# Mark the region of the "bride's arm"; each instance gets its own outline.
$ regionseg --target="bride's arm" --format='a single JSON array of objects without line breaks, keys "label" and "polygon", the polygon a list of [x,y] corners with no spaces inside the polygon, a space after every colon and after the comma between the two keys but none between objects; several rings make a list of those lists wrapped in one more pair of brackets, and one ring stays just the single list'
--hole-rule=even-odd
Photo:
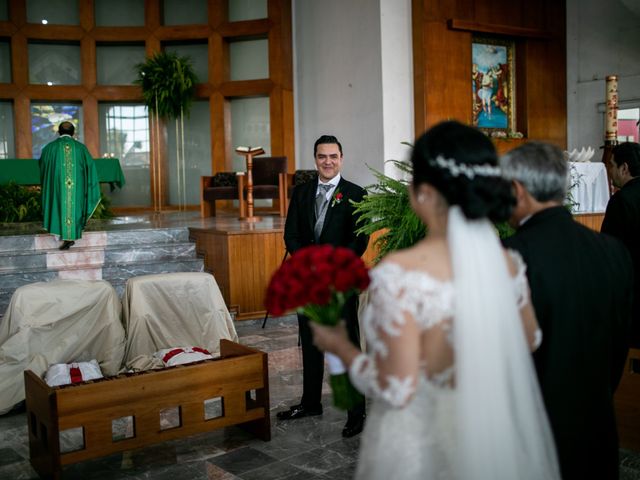
[{"label": "bride's arm", "polygon": [[354,358],[349,369],[350,377],[354,385],[366,395],[382,400],[394,407],[402,407],[409,403],[415,393],[419,371],[420,345],[420,331],[412,315],[406,312],[397,314],[402,320],[389,321],[384,325],[377,325],[369,343],[370,351],[367,355],[361,354]]},{"label": "bride's arm", "polygon": [[530,291],[526,274],[526,266],[520,255],[510,250],[507,255],[507,260],[510,272],[513,277],[520,314],[522,323],[531,351],[535,351],[540,345],[542,341],[542,332],[539,327],[535,313],[531,303],[531,298]]},{"label": "bride's arm", "polygon": [[319,349],[331,352],[339,357],[348,369],[351,380],[355,387],[367,396],[382,399],[392,406],[401,407],[408,403],[415,392],[419,368],[419,353],[420,331],[412,315],[399,307],[400,302],[384,302],[384,296],[370,296],[370,303],[367,308],[364,321],[367,329],[368,353],[361,353],[348,339],[344,326],[332,327],[321,326],[312,322],[311,327],[314,333],[314,342]]}]

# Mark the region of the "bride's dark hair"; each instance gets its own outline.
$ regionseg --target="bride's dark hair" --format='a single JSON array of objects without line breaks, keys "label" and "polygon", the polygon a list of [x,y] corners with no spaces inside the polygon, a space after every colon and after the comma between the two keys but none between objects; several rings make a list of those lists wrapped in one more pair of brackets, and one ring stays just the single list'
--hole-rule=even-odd
[{"label": "bride's dark hair", "polygon": [[423,183],[428,183],[438,190],[450,205],[459,205],[467,219],[488,218],[495,222],[503,221],[509,218],[512,208],[515,203],[510,184],[499,175],[497,154],[492,142],[486,135],[474,128],[455,121],[446,121],[438,124],[430,129],[417,140],[411,158],[413,166],[413,183],[415,187]]}]

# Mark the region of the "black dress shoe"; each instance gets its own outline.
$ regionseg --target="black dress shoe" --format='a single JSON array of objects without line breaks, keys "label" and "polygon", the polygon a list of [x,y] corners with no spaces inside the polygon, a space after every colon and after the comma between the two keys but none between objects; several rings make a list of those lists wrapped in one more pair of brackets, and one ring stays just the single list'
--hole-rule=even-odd
[{"label": "black dress shoe", "polygon": [[358,416],[356,417],[352,417],[348,419],[342,431],[342,436],[345,438],[350,438],[362,432],[364,425],[365,420],[365,416]]},{"label": "black dress shoe", "polygon": [[287,411],[278,412],[276,416],[281,420],[289,420],[303,418],[309,416],[315,416],[322,415],[323,411],[321,406],[314,408],[307,408],[301,405],[294,405]]},{"label": "black dress shoe", "polygon": [[61,250],[67,250],[76,243],[73,241],[71,241],[65,240],[61,246],[58,248]]}]

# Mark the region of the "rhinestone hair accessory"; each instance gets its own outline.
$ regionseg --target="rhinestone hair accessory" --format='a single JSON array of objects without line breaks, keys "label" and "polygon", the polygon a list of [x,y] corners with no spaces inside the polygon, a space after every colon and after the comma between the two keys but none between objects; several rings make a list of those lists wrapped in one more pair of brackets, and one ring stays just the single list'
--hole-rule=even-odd
[{"label": "rhinestone hair accessory", "polygon": [[501,176],[501,171],[499,167],[486,164],[479,165],[459,164],[452,159],[446,159],[440,155],[435,158],[436,159],[429,161],[433,164],[448,171],[454,178],[462,175],[472,180],[476,176],[498,177]]}]

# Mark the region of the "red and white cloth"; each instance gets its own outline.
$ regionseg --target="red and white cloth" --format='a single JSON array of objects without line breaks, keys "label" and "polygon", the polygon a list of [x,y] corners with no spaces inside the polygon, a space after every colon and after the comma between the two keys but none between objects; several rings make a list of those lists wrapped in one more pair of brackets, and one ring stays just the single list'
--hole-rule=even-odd
[{"label": "red and white cloth", "polygon": [[54,364],[50,366],[45,375],[45,382],[50,386],[56,386],[80,383],[85,381],[103,378],[101,370],[96,360],[92,360],[88,362],[76,362],[68,364]]},{"label": "red and white cloth", "polygon": [[207,350],[203,348],[195,346],[188,346],[184,347],[177,347],[160,350],[154,353],[154,357],[161,359],[165,366],[172,366],[200,361],[214,358],[214,356]]}]

